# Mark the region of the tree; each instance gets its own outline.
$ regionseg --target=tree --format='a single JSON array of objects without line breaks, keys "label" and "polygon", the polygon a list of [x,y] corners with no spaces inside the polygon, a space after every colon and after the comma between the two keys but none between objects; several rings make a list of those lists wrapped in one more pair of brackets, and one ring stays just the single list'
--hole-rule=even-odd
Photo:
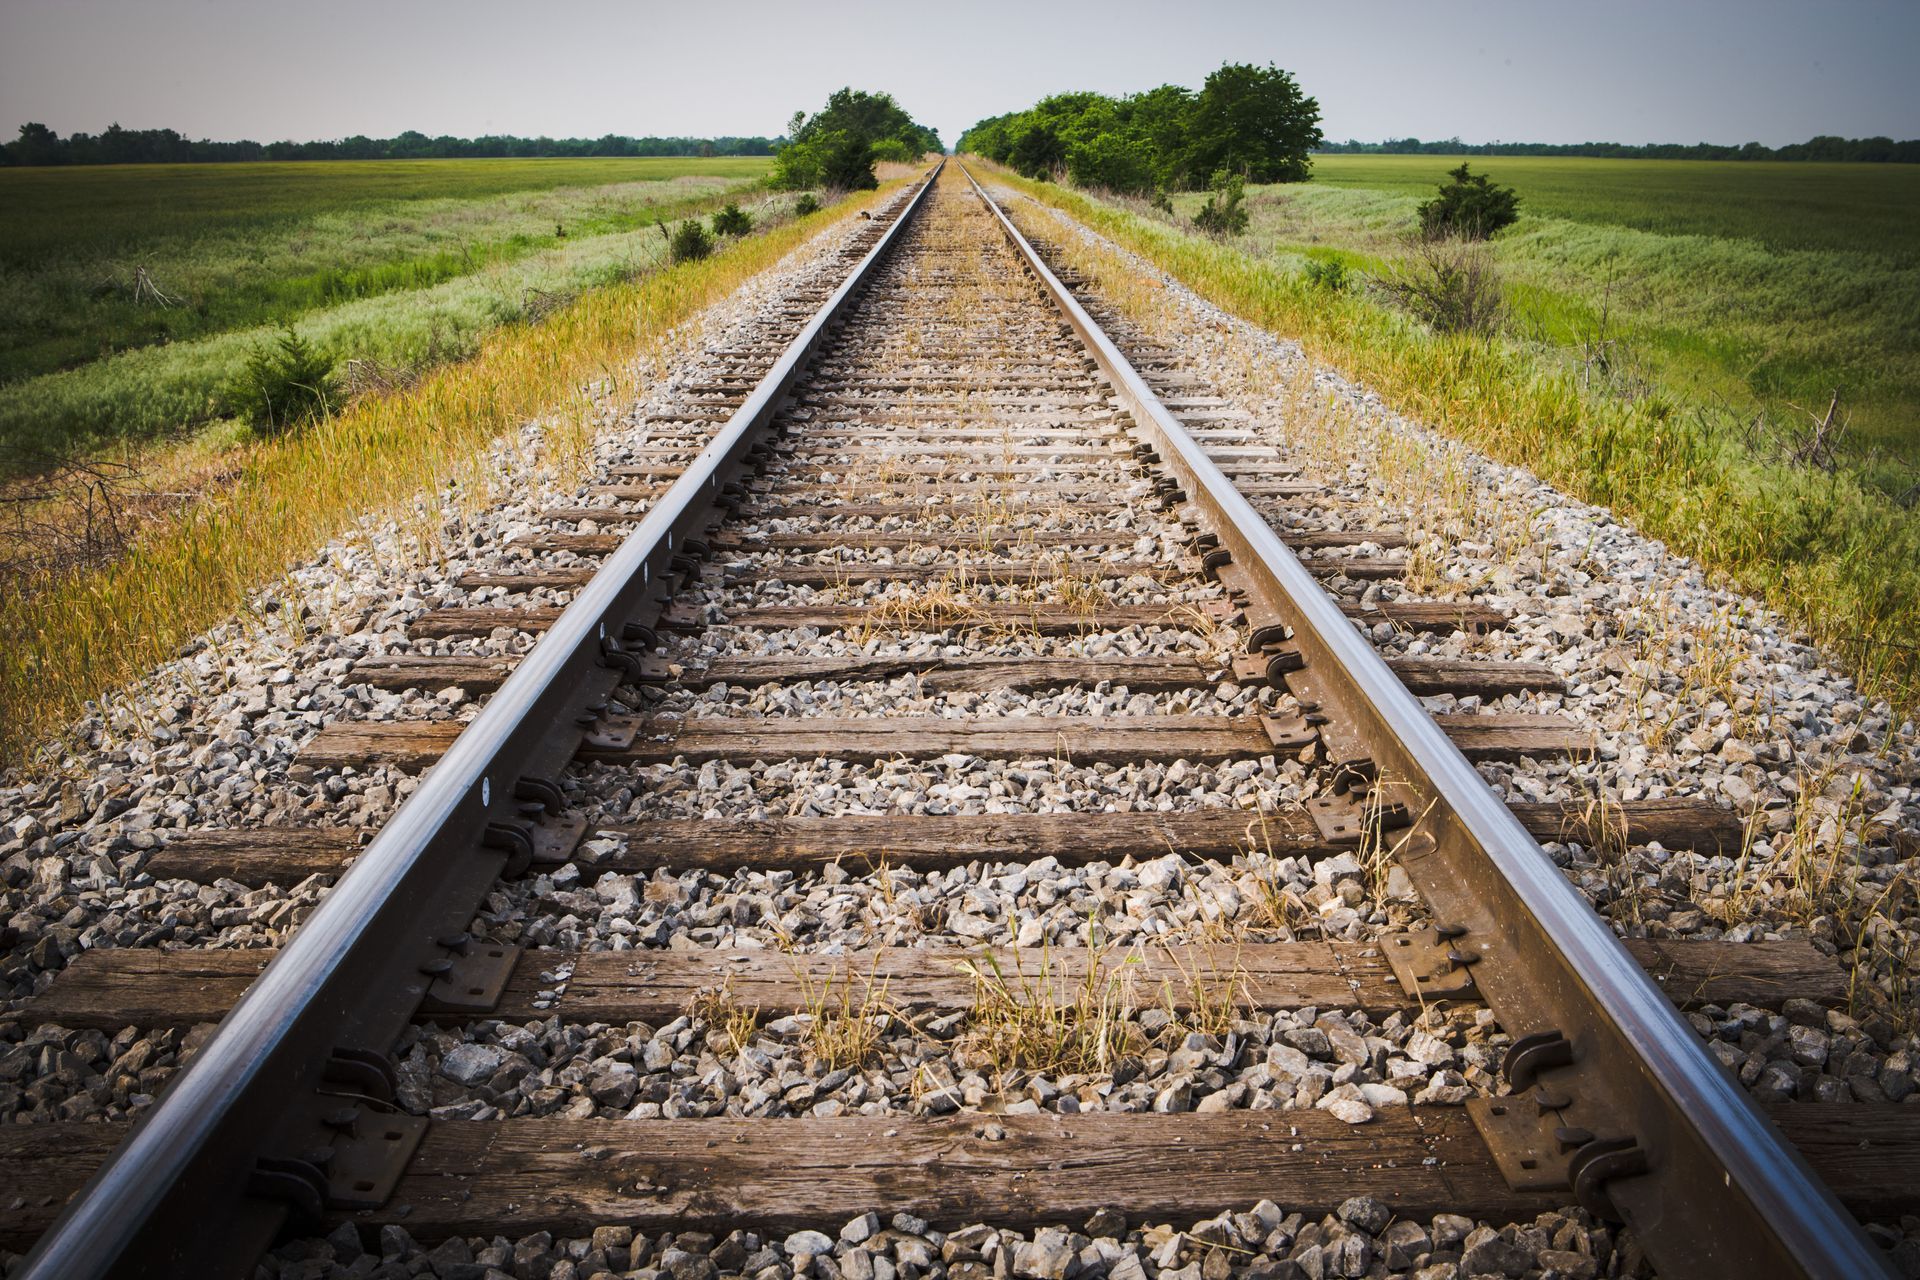
[{"label": "tree", "polygon": [[7,148],[11,162],[22,165],[47,165],[63,163],[66,159],[62,142],[53,130],[41,123],[30,122],[20,126],[17,140]]},{"label": "tree", "polygon": [[1418,206],[1422,229],[1429,238],[1456,234],[1467,239],[1484,240],[1517,220],[1519,200],[1514,189],[1491,183],[1487,176],[1471,174],[1467,163],[1449,172],[1451,182],[1440,186],[1437,198]]},{"label": "tree", "polygon": [[1194,93],[1182,86],[1166,84],[1124,100],[1131,133],[1153,156],[1153,187],[1157,189],[1180,188],[1198,184],[1206,175],[1189,173],[1186,167],[1188,159],[1188,139],[1194,107]]},{"label": "tree", "polygon": [[819,159],[819,183],[825,187],[849,190],[872,189],[878,185],[873,169],[873,150],[870,141],[850,131],[840,130],[816,136],[812,144]]},{"label": "tree", "polygon": [[1156,159],[1153,148],[1142,138],[1118,133],[1100,133],[1087,141],[1075,143],[1067,153],[1067,172],[1074,185],[1135,194],[1153,190],[1156,185]]},{"label": "tree", "polygon": [[788,143],[778,151],[772,185],[791,189],[823,185],[848,189],[867,189],[878,185],[871,171],[876,148],[886,155],[914,157],[941,147],[937,133],[914,122],[889,94],[842,89],[831,94],[824,109],[810,116],[797,111],[788,124]]},{"label": "tree", "polygon": [[1250,64],[1225,64],[1208,77],[1194,104],[1187,172],[1195,175],[1230,170],[1255,183],[1306,181],[1311,174],[1310,152],[1322,142],[1318,101],[1303,94],[1291,74],[1270,65],[1264,69]]}]

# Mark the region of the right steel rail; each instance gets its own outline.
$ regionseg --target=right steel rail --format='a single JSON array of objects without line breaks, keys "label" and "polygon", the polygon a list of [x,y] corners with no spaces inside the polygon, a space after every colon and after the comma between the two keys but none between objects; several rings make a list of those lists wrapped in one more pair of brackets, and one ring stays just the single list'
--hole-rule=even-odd
[{"label": "right steel rail", "polygon": [[1471,966],[1477,989],[1517,1042],[1506,1072],[1518,1096],[1509,1105],[1542,1130],[1544,1148],[1571,1152],[1569,1186],[1587,1208],[1630,1225],[1663,1273],[1674,1276],[1845,1277],[1886,1275],[1886,1263],[1848,1212],[1719,1063],[1600,918],[1280,538],[1206,454],[964,166],[974,190],[1095,359],[1148,441],[1156,447],[1259,600],[1285,621],[1330,719],[1363,737],[1381,777],[1410,793],[1417,824],[1397,854]]}]

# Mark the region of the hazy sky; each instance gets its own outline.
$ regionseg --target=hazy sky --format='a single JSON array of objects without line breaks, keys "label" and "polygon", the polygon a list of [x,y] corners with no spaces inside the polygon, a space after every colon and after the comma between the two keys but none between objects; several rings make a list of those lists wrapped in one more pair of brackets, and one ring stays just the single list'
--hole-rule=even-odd
[{"label": "hazy sky", "polygon": [[62,131],[168,126],[194,137],[302,140],[417,129],[430,134],[778,134],[795,108],[813,109],[840,84],[888,90],[950,145],[971,122],[1067,88],[1126,92],[1168,81],[1196,86],[1224,60],[1278,63],[1321,102],[1328,137],[1658,141],[1793,142],[1814,134],[1920,136],[1919,4],[1764,0],[1583,0],[1579,3],[1259,3],[1254,0],[878,3],[867,0],[677,0],[667,3],[464,0],[0,0],[0,131],[34,119]]}]

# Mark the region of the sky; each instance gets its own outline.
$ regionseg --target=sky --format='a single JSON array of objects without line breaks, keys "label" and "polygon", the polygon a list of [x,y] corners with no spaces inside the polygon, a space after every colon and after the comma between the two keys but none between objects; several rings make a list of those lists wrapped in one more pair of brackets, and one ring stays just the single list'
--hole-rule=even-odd
[{"label": "sky", "polygon": [[463,0],[0,0],[0,133],[31,119],[65,132],[168,126],[192,137],[308,140],[416,129],[431,135],[778,135],[795,109],[815,110],[840,85],[887,91],[951,145],[970,123],[1072,88],[1123,94],[1168,81],[1197,87],[1223,61],[1272,63],[1291,71],[1320,104],[1329,139],[1459,136],[1462,140],[1783,143],[1818,135],[1920,137],[1920,81],[1911,66],[1920,42],[1920,1],[1674,0],[1294,3],[1275,0],[876,2],[869,0],[677,0],[673,3]]}]

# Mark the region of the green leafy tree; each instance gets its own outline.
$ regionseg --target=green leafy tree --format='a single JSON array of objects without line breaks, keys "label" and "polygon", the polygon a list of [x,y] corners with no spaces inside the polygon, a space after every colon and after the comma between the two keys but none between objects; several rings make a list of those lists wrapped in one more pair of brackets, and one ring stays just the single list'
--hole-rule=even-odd
[{"label": "green leafy tree", "polygon": [[1199,95],[1174,84],[1118,99],[1092,93],[1055,94],[1025,111],[980,121],[961,138],[959,148],[1007,164],[1030,178],[1049,179],[1064,173],[1073,183],[1144,195],[1166,189],[1191,189],[1207,184],[1219,170],[1232,170],[1250,182],[1304,180],[1310,172],[1309,151],[1320,142],[1318,103],[1302,94],[1290,74],[1270,66],[1226,65],[1209,77]]},{"label": "green leafy tree", "polygon": [[30,122],[19,127],[17,140],[7,148],[11,162],[22,165],[48,165],[62,163],[66,159],[59,136],[45,124]]},{"label": "green leafy tree", "polygon": [[1430,237],[1453,235],[1475,240],[1484,240],[1517,221],[1520,198],[1513,189],[1492,183],[1487,176],[1471,174],[1468,163],[1464,163],[1449,172],[1450,182],[1441,185],[1436,198],[1420,205],[1418,210],[1423,232]]},{"label": "green leafy tree", "polygon": [[797,111],[788,126],[789,142],[777,153],[772,185],[792,189],[824,185],[846,189],[869,189],[877,185],[871,169],[876,157],[912,159],[941,147],[937,132],[918,124],[887,94],[841,89],[830,96],[824,109],[810,116]]},{"label": "green leafy tree", "polygon": [[1194,99],[1192,92],[1182,86],[1166,84],[1124,100],[1131,134],[1153,155],[1153,189],[1183,189],[1205,179],[1205,174],[1190,174],[1187,168]]},{"label": "green leafy tree", "polygon": [[1097,134],[1089,140],[1074,143],[1067,152],[1067,168],[1069,177],[1075,186],[1101,188],[1126,193],[1141,193],[1155,188],[1155,155],[1150,145],[1142,138],[1116,132]]},{"label": "green leafy tree", "polygon": [[1264,69],[1250,64],[1225,64],[1208,77],[1194,104],[1187,165],[1189,174],[1212,173],[1225,169],[1243,175],[1248,181],[1261,183],[1306,181],[1311,173],[1310,153],[1322,140],[1318,102],[1303,94],[1291,74],[1270,65]]},{"label": "green leafy tree", "polygon": [[819,184],[829,188],[848,190],[874,189],[878,184],[873,169],[874,160],[872,144],[855,133],[842,130],[816,136],[808,145],[815,149],[819,165]]}]

